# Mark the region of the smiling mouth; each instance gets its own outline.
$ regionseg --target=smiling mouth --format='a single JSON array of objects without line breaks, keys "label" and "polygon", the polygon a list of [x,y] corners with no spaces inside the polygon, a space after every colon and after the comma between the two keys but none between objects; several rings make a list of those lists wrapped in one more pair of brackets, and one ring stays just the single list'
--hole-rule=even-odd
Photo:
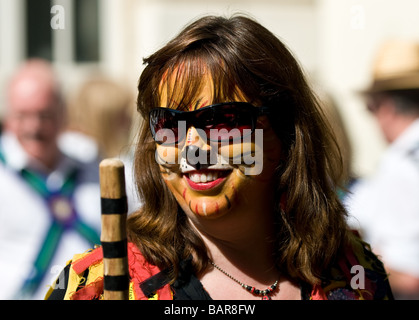
[{"label": "smiling mouth", "polygon": [[206,190],[211,189],[215,187],[225,180],[226,177],[230,174],[231,170],[205,170],[201,171],[193,171],[184,173],[184,177],[185,177],[190,187],[196,190]]},{"label": "smiling mouth", "polygon": [[220,178],[227,176],[230,171],[231,170],[208,170],[204,171],[195,171],[186,173],[186,175],[189,179],[195,183],[204,183],[214,181]]}]

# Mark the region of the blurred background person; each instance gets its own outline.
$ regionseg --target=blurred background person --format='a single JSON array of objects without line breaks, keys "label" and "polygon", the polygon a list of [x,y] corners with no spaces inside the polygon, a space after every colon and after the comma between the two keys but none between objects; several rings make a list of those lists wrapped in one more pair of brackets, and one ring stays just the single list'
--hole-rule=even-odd
[{"label": "blurred background person", "polygon": [[138,208],[139,204],[133,186],[132,163],[133,149],[131,136],[135,107],[133,95],[129,88],[106,76],[92,76],[83,83],[68,100],[68,120],[66,128],[59,138],[59,147],[64,152],[84,162],[93,163],[97,166],[100,161],[106,158],[120,158],[125,164],[126,185],[128,200],[128,207],[129,213]]},{"label": "blurred background person", "polygon": [[[130,91],[125,87],[117,82],[105,77],[95,77],[85,81],[77,92],[69,99],[68,112],[68,123],[67,128],[60,138],[60,147],[68,153],[73,155],[83,161],[88,161],[113,157],[118,157],[130,152],[130,138],[132,121],[132,117],[135,107],[133,97]],[[74,143],[89,141],[86,148],[74,145]]]},{"label": "blurred background person", "polygon": [[25,62],[12,78],[8,87],[3,131],[0,143],[0,299],[43,299],[48,285],[58,275],[63,259],[69,259],[75,249],[84,251],[101,242],[99,236],[101,211],[97,168],[92,168],[63,154],[58,147],[57,139],[65,123],[65,107],[53,69],[48,62],[38,59],[32,59]]},{"label": "blurred background person", "polygon": [[321,103],[322,110],[327,119],[339,147],[342,158],[342,165],[343,169],[340,183],[341,187],[338,191],[340,199],[344,200],[348,193],[356,182],[358,178],[353,169],[353,149],[352,142],[349,135],[349,132],[339,105],[332,96],[332,95],[322,90],[314,85],[317,94]]},{"label": "blurred background person", "polygon": [[373,82],[370,88],[365,92],[368,109],[376,119],[385,139],[389,144],[375,173],[371,178],[357,184],[348,200],[348,206],[351,216],[351,224],[360,230],[362,236],[372,247],[373,251],[381,256],[389,274],[389,278],[395,297],[401,299],[419,299],[419,43],[407,41],[387,41],[379,50],[373,69]]}]

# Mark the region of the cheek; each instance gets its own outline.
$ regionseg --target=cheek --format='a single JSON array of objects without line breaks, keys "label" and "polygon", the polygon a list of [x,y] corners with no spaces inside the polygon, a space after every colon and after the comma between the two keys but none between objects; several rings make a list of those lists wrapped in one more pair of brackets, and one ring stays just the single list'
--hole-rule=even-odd
[{"label": "cheek", "polygon": [[272,129],[270,127],[263,129],[256,129],[253,137],[244,137],[242,142],[228,145],[223,145],[218,149],[223,158],[229,159],[232,164],[238,166],[239,170],[238,174],[246,176],[251,176],[256,179],[268,180],[272,178],[272,174],[279,163],[281,158],[281,143]]},{"label": "cheek", "polygon": [[178,159],[179,149],[175,147],[168,147],[160,145],[157,145],[155,154],[155,158],[158,164],[176,164]]},{"label": "cheek", "polygon": [[251,162],[251,157],[255,150],[255,143],[251,142],[244,141],[240,143],[230,143],[232,144],[222,143],[218,149],[220,154],[223,158],[228,159],[234,164],[248,164],[248,162]]},{"label": "cheek", "polygon": [[25,130],[26,127],[23,122],[15,119],[11,119],[6,122],[5,123],[5,129],[6,129],[12,132],[16,135],[18,136],[26,131]]},{"label": "cheek", "polygon": [[160,166],[160,168],[161,174],[163,179],[171,190],[173,191],[173,189],[171,185],[176,180],[174,179],[179,178],[178,175],[167,168]]},{"label": "cheek", "polygon": [[244,137],[242,143],[236,143],[228,145],[221,145],[219,151],[223,158],[229,159],[230,163],[234,165],[238,166],[241,173],[247,176],[255,176],[261,174],[263,170],[264,164],[264,149],[263,134],[261,130],[260,131],[256,131],[254,136]]},{"label": "cheek", "polygon": [[174,197],[176,198],[176,200],[180,206],[184,209],[185,207],[185,202],[184,198],[183,191],[185,187],[182,182],[182,178],[181,178],[175,173],[174,173],[168,169],[161,166],[160,167],[161,171],[161,175],[165,183]]}]

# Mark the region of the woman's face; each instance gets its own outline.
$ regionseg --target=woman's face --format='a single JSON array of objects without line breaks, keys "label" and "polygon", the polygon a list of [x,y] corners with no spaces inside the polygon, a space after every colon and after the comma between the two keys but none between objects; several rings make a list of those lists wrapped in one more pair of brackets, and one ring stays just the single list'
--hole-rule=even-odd
[{"label": "woman's face", "polygon": [[[272,192],[273,173],[279,162],[281,153],[280,142],[272,129],[266,116],[260,116],[257,120],[255,133],[248,137],[235,139],[231,142],[217,142],[209,141],[201,129],[183,124],[183,128],[186,132],[185,138],[175,145],[156,144],[156,160],[160,166],[162,176],[165,182],[186,214],[192,218],[202,217],[210,219],[222,216],[233,210],[249,207],[249,201],[263,201],[266,192]],[[209,78],[195,102],[187,107],[189,111],[196,110],[211,104],[213,90],[212,83]],[[163,91],[161,101],[166,101],[166,96]],[[244,101],[237,97],[236,102]],[[182,123],[178,126],[182,131]]]}]

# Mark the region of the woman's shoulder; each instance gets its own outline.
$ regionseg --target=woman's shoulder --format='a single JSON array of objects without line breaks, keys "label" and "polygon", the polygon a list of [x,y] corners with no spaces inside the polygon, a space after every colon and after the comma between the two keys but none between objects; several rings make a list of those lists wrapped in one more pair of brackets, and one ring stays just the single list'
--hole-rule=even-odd
[{"label": "woman's shoulder", "polygon": [[[54,300],[94,300],[103,299],[104,276],[103,273],[103,252],[100,246],[84,253],[74,255],[73,259],[69,261],[47,294],[45,299]],[[161,276],[163,272],[158,267],[148,263],[135,244],[128,242],[128,266],[130,278],[129,295],[130,300],[169,299],[173,298],[168,283],[163,280],[166,278]],[[156,281],[156,279],[161,279],[161,281]]]},{"label": "woman's shoulder", "polygon": [[[45,298],[51,300],[69,300],[76,297],[78,291],[88,286],[92,288],[90,291],[92,292],[94,286],[97,289],[93,291],[98,293],[103,290],[103,284],[100,289],[101,279],[103,279],[103,254],[101,246],[79,254],[75,254],[72,259],[67,262],[65,267],[60,274],[53,285],[47,293]],[[92,294],[91,299],[96,299],[100,298],[100,295],[96,296]]]},{"label": "woman's shoulder", "polygon": [[372,251],[369,245],[360,239],[359,236],[354,234],[350,238],[344,249],[320,285],[315,290],[318,296],[324,299],[333,300],[382,300],[393,299],[393,297],[388,279],[388,275],[385,270],[383,264],[379,259]]}]

